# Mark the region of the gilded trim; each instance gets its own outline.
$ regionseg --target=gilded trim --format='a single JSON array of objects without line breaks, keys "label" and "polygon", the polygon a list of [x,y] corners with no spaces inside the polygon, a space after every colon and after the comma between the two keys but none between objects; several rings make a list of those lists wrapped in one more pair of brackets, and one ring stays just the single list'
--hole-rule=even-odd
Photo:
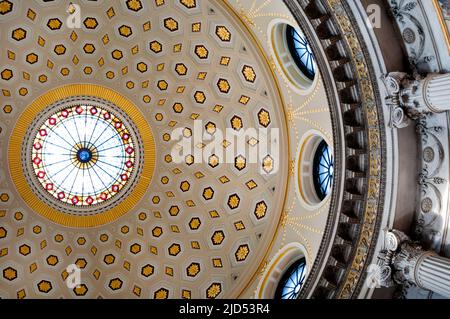
[{"label": "gilded trim", "polygon": [[352,59],[355,64],[355,71],[358,76],[360,91],[360,97],[365,110],[368,129],[368,145],[369,175],[367,179],[368,188],[365,209],[363,215],[364,220],[358,241],[355,248],[355,254],[351,260],[349,269],[341,286],[342,287],[337,296],[344,299],[351,298],[356,290],[360,280],[364,277],[364,267],[368,261],[370,248],[372,241],[376,239],[376,222],[381,190],[381,162],[380,153],[382,146],[379,121],[374,88],[369,77],[370,72],[367,62],[363,56],[359,54],[363,50],[354,27],[348,15],[344,14],[342,0],[327,0],[328,4],[343,34],[343,38],[350,49],[352,55]]},{"label": "gilded trim", "polygon": [[442,30],[445,36],[445,38],[449,54],[450,56],[450,30],[445,21],[439,2],[438,1],[440,0],[432,0],[434,6],[437,13]]},{"label": "gilded trim", "polygon": [[269,280],[270,276],[274,269],[285,256],[292,251],[298,249],[298,247],[290,247],[287,249],[273,260],[271,263],[270,267],[265,271],[265,274],[263,280],[261,284],[261,287],[258,293],[257,298],[259,299],[263,299],[263,293],[264,289],[267,285],[267,281]]},{"label": "gilded trim", "polygon": [[[335,185],[341,182],[341,187],[333,191],[332,196],[331,211],[319,252],[302,291],[300,297],[331,298],[353,298],[358,296],[366,275],[366,269],[372,258],[379,232],[380,216],[383,209],[385,165],[384,150],[385,142],[382,106],[379,96],[376,79],[374,79],[371,61],[357,25],[346,0],[317,0],[325,11],[320,21],[328,21],[332,30],[338,34],[339,44],[345,50],[342,54],[346,59],[353,72],[353,83],[346,85],[341,85],[337,79],[331,79],[332,72],[322,78],[330,83],[326,86],[328,98],[333,100],[334,111],[340,120],[346,110],[345,104],[351,103],[353,98],[359,109],[363,111],[363,125],[344,124],[348,130],[340,131],[342,122],[334,123],[335,154],[336,168],[342,165],[336,161],[341,160],[341,154],[346,158],[354,152],[339,133],[352,133],[364,129],[365,133],[362,153],[367,155],[368,167],[363,176],[355,176],[359,181],[363,181],[367,191],[361,196],[354,196],[352,191],[347,191],[344,187],[344,182],[355,177],[351,174],[346,173],[351,171],[342,163],[344,170],[335,169],[335,174],[343,173],[342,179],[337,176],[334,180]],[[342,206],[345,200],[359,200],[363,207],[356,229],[352,233],[352,242],[349,246],[349,257],[344,264],[338,263],[336,259],[331,256],[333,246],[342,244],[345,240],[337,231],[339,222],[346,223],[347,218],[341,219],[343,215]],[[307,1],[284,0],[301,24],[312,23],[312,28],[316,29],[320,23],[318,18],[303,18],[301,9],[307,5]],[[328,40],[334,36],[330,35],[318,43],[322,50],[328,49],[333,41]],[[338,65],[319,59],[318,63],[333,70]],[[324,270],[328,267],[335,272],[336,277],[332,278],[324,276]],[[335,99],[335,94],[345,93],[344,98],[341,102]],[[350,92],[352,99],[346,99]],[[342,198],[337,198],[342,191]],[[336,272],[335,268],[343,271]]]}]

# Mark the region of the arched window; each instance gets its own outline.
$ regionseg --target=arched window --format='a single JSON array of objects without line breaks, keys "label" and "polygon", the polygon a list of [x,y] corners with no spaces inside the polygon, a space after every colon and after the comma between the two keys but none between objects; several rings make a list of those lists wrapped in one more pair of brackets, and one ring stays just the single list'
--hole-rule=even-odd
[{"label": "arched window", "polygon": [[289,50],[293,59],[298,67],[308,79],[313,80],[315,76],[316,72],[315,59],[310,46],[305,36],[299,33],[296,29],[289,25],[288,25],[286,29],[286,40],[288,44]]},{"label": "arched window", "polygon": [[332,153],[330,148],[325,141],[322,141],[317,148],[314,158],[313,165],[313,171],[314,187],[318,197],[321,201],[328,195],[330,191],[332,186],[333,176],[333,158]]},{"label": "arched window", "polygon": [[297,299],[299,295],[305,279],[307,271],[306,264],[306,259],[303,257],[290,266],[283,276],[279,284],[275,293],[275,299]]}]

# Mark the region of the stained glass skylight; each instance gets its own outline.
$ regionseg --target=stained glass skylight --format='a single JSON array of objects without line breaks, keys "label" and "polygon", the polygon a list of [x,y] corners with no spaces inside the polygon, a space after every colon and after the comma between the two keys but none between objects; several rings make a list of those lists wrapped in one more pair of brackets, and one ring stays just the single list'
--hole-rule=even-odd
[{"label": "stained glass skylight", "polygon": [[56,199],[67,204],[79,206],[90,206],[104,202],[117,195],[127,183],[133,171],[135,162],[135,146],[129,130],[120,118],[109,111],[98,106],[86,105],[74,105],[60,110],[48,117],[39,129],[34,137],[31,160],[36,179],[42,187]]}]

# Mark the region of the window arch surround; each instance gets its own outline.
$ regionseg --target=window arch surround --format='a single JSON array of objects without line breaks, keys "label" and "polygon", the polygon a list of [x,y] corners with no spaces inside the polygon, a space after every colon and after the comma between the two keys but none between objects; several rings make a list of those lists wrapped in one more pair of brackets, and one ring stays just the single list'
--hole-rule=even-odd
[{"label": "window arch surround", "polygon": [[286,77],[288,85],[297,93],[302,95],[306,95],[310,94],[318,84],[319,76],[317,70],[317,65],[311,48],[306,37],[298,26],[291,25],[289,22],[282,20],[276,20],[269,25],[269,34],[272,44],[272,51],[275,57],[275,62]]},{"label": "window arch surround", "polygon": [[[280,249],[280,251],[275,255],[267,266],[265,271],[258,285],[255,297],[259,299],[272,299],[276,297],[277,288],[284,278],[284,276],[293,265],[300,260],[304,259],[307,267],[309,259],[307,252],[304,246],[297,242],[291,242]],[[307,272],[306,272],[304,280],[306,280]]]},{"label": "window arch surround", "polygon": [[333,149],[323,136],[319,130],[308,130],[302,137],[299,144],[296,173],[297,179],[297,189],[299,193],[299,198],[306,209],[313,210],[317,209],[323,205],[331,193],[333,187],[334,165],[334,156]]}]

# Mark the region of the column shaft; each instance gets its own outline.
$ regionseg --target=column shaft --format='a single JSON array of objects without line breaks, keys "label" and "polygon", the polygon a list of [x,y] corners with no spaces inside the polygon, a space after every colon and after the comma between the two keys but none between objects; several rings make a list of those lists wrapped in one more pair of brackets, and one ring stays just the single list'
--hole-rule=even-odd
[{"label": "column shaft", "polygon": [[430,290],[439,294],[445,297],[450,298],[450,260],[447,258],[441,257],[437,255],[426,255],[420,260],[419,260],[416,266],[415,276],[416,282],[422,288]]},{"label": "column shaft", "polygon": [[450,74],[437,74],[425,79],[425,84],[423,90],[424,99],[427,106],[432,112],[441,112],[450,110]]}]

